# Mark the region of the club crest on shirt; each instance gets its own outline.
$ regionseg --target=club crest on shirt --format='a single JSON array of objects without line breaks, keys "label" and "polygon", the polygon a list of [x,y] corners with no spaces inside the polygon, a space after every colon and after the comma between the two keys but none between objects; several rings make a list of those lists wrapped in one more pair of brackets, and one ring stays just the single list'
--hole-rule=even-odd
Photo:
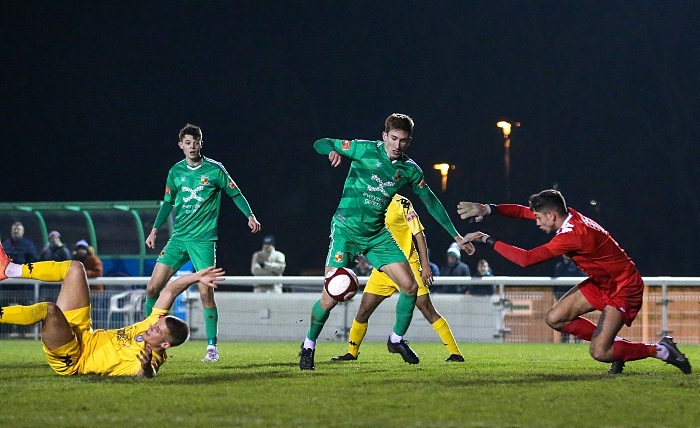
[{"label": "club crest on shirt", "polygon": [[140,334],[135,337],[135,341],[138,343],[143,342],[144,340],[143,336]]},{"label": "club crest on shirt", "polygon": [[338,251],[339,252],[336,252],[334,256],[334,260],[337,262],[341,262],[342,261],[344,257],[342,252]]},{"label": "club crest on shirt", "polygon": [[166,186],[165,189],[165,194],[171,194],[171,190],[169,186]]},{"label": "club crest on shirt", "polygon": [[209,180],[208,176],[202,176],[200,179],[200,183],[204,185],[208,184]]},{"label": "club crest on shirt", "polygon": [[350,149],[351,141],[349,140],[344,140],[342,143],[342,147],[341,145],[342,150],[346,151]]},{"label": "club crest on shirt", "polygon": [[395,181],[397,181],[401,180],[402,176],[403,176],[401,171],[397,170],[395,173],[394,178]]}]

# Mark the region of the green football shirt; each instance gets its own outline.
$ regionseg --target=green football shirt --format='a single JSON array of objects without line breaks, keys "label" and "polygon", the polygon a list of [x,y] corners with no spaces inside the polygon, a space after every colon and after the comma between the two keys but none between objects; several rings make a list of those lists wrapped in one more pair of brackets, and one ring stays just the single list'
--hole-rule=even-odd
[{"label": "green football shirt", "polygon": [[315,150],[321,154],[329,154],[332,150],[352,159],[351,165],[344,186],[341,200],[334,216],[335,222],[354,234],[365,237],[372,236],[385,227],[385,212],[393,197],[403,185],[409,185],[412,190],[426,205],[430,213],[453,237],[458,234],[442,205],[425,181],[422,169],[411,159],[404,155],[401,159],[392,160],[386,152],[383,141],[351,140],[343,140],[324,138],[314,144]]},{"label": "green football shirt", "polygon": [[[243,195],[224,167],[220,162],[204,157],[202,163],[195,167],[189,166],[185,159],[175,164],[169,171],[166,183],[164,202],[173,205],[176,213],[175,226],[171,238],[203,241],[208,240],[217,240],[217,226],[220,209],[220,204],[222,191],[232,197],[241,211],[248,217],[253,214]],[[246,202],[240,205],[236,199],[241,199]],[[162,221],[158,224],[154,224],[155,229],[161,226]]]}]

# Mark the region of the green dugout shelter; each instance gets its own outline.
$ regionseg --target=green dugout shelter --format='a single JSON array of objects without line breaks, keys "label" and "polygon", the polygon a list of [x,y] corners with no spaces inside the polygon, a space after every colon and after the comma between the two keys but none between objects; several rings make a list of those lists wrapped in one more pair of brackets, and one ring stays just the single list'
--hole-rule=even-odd
[{"label": "green dugout shelter", "polygon": [[150,275],[159,252],[167,241],[173,228],[174,220],[172,214],[161,228],[155,250],[148,249],[145,244],[145,240],[152,227],[162,201],[112,201],[108,202],[0,202],[0,236],[3,241],[10,237],[11,224],[19,220],[25,227],[25,237],[33,241],[39,254],[48,242],[48,233],[54,230],[58,231],[64,244],[72,251],[76,242],[82,239],[87,240],[104,264],[105,276],[115,276],[119,275],[142,276]]}]

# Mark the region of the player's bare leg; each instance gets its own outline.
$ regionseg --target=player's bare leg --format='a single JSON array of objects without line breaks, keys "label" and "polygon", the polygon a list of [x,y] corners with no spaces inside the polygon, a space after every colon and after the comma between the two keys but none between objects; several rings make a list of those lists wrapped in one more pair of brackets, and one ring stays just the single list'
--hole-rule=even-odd
[{"label": "player's bare leg", "polygon": [[70,266],[66,275],[63,280],[56,304],[63,312],[90,306],[90,296],[89,287],[84,267],[81,262],[73,261]]},{"label": "player's bare leg", "polygon": [[369,319],[378,306],[386,299],[386,297],[370,293],[363,293],[359,309],[354,319],[362,323],[367,323]]},{"label": "player's bare leg", "polygon": [[61,307],[57,304],[46,302],[42,302],[27,306],[18,305],[0,308],[0,322],[6,324],[31,325],[43,321],[42,332],[42,342],[52,351],[70,342],[75,336],[61,309],[70,310],[89,306],[89,291],[83,265],[79,262],[40,262],[32,264],[20,265],[12,263],[6,255],[3,249],[0,245],[0,279],[25,277],[48,281],[64,281],[58,298]]},{"label": "player's bare leg", "polygon": [[146,294],[147,298],[158,298],[162,289],[172,277],[175,274],[175,270],[168,266],[160,262],[156,262],[153,272],[146,288]]},{"label": "player's bare leg", "polygon": [[397,262],[382,266],[379,270],[387,274],[399,287],[401,291],[399,297],[396,308],[396,321],[392,332],[387,343],[387,347],[390,353],[399,353],[406,362],[410,364],[419,364],[419,359],[416,353],[409,347],[407,342],[403,338],[410,324],[415,306],[417,297],[418,284],[408,262]]},{"label": "player's bare leg", "polygon": [[146,288],[146,297],[144,300],[144,314],[146,318],[151,314],[154,306],[163,288],[174,274],[175,270],[160,262],[156,262],[153,272]]},{"label": "player's bare leg", "polygon": [[595,330],[592,337],[589,350],[591,356],[595,359],[602,362],[610,362],[614,361],[613,343],[624,323],[621,313],[615,308],[611,306],[607,306],[602,312]]}]

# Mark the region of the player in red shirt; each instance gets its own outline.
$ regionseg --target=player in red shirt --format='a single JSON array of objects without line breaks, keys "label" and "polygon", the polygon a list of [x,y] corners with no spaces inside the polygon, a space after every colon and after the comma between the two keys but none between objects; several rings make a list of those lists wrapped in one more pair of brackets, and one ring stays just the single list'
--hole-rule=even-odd
[{"label": "player in red shirt", "polygon": [[[588,278],[565,294],[546,314],[546,322],[552,328],[590,342],[590,355],[600,362],[613,362],[611,373],[622,372],[624,362],[653,357],[675,366],[686,374],[691,374],[691,366],[687,358],[678,349],[671,337],[666,336],[657,344],[647,344],[628,341],[617,336],[623,325],[630,326],[642,306],[643,280],[634,263],[607,231],[594,221],[567,206],[563,195],[558,191],[549,189],[533,195],[529,199],[529,207],[513,204],[489,205],[470,202],[459,202],[458,211],[462,219],[473,218],[477,223],[487,215],[497,215],[534,220],[543,232],[556,234],[550,242],[529,251],[504,243],[482,232],[468,233],[462,241],[492,245],[494,250],[509,260],[523,267],[534,265],[564,255],[568,255],[580,269],[587,274]],[[597,325],[581,316],[595,310],[602,312]]]}]

